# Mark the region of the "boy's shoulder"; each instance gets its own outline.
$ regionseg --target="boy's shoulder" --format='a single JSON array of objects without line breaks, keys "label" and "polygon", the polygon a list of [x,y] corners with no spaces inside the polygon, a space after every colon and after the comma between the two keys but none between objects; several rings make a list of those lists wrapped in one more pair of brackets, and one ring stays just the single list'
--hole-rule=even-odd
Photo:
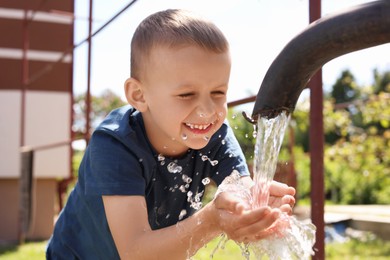
[{"label": "boy's shoulder", "polygon": [[136,116],[140,113],[137,110],[129,105],[125,105],[125,106],[112,110],[106,117],[99,125],[96,129],[96,131],[102,130],[117,132],[122,130],[122,131],[130,126],[129,122],[131,121],[129,120],[137,120]]}]

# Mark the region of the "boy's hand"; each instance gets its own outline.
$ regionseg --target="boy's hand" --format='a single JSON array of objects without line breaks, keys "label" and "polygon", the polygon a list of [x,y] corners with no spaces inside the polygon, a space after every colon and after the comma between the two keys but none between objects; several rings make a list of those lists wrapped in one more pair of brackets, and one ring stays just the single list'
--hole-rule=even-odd
[{"label": "boy's hand", "polygon": [[256,241],[265,237],[268,235],[267,229],[272,226],[279,217],[281,213],[281,210],[277,208],[263,207],[256,209],[251,209],[247,206],[235,196],[226,192],[221,192],[212,202],[217,212],[216,223],[224,233],[226,233],[229,238],[234,240],[237,242],[242,242],[246,243]]},{"label": "boy's hand", "polygon": [[295,204],[295,199],[294,197],[295,193],[295,189],[294,188],[282,183],[275,181],[274,180],[271,184],[270,189],[269,206],[272,208],[280,208],[280,210],[290,215],[292,214],[293,208]]}]

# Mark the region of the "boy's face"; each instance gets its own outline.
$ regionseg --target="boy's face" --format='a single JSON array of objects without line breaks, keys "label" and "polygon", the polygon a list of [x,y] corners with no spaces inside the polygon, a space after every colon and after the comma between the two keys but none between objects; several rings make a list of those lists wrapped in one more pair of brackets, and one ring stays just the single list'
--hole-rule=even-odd
[{"label": "boy's face", "polygon": [[186,152],[188,148],[199,149],[205,147],[211,137],[221,126],[226,116],[227,110],[226,98],[230,73],[231,64],[229,52],[219,54],[204,50],[196,46],[187,46],[179,48],[158,47],[153,49],[147,62],[141,83],[144,99],[148,107],[142,112],[148,137],[152,145],[158,152],[168,156],[178,156]]}]

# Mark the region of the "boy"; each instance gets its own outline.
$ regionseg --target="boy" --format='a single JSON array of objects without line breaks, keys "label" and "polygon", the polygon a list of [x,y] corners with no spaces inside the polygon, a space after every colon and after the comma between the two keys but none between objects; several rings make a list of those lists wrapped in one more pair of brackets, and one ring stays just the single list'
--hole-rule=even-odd
[{"label": "boy", "polygon": [[205,186],[210,179],[219,184],[236,169],[249,184],[250,178],[243,154],[230,128],[224,123],[227,111],[226,96],[231,66],[228,43],[219,29],[211,23],[182,10],[166,10],[152,15],[145,19],[135,31],[131,45],[131,77],[125,83],[125,94],[130,105],[113,111],[95,131],[91,139],[80,167],[78,181],[57,221],[47,252],[47,259],[185,259],[191,256],[202,246],[223,232],[238,242],[248,242],[260,239],[283,211],[291,213],[293,203],[294,188],[275,183],[271,190],[274,200],[274,208],[266,207],[254,210],[247,208],[232,194],[221,193],[212,201],[200,209],[199,202]]}]

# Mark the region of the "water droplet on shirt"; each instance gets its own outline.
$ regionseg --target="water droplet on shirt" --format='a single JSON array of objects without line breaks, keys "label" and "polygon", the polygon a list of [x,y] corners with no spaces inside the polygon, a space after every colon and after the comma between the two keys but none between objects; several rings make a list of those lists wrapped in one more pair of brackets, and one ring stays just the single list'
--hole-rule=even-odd
[{"label": "water droplet on shirt", "polygon": [[213,161],[209,160],[211,165],[214,166],[218,164],[218,160],[211,160]]},{"label": "water droplet on shirt", "polygon": [[144,160],[141,158],[140,157],[139,162],[142,162]]},{"label": "water droplet on shirt", "polygon": [[201,159],[203,160],[201,161],[205,161],[209,159],[206,155],[202,155]]},{"label": "water droplet on shirt", "polygon": [[182,171],[182,167],[178,165],[174,162],[170,162],[167,166],[168,171],[171,173],[178,173]]},{"label": "water droplet on shirt", "polygon": [[224,139],[221,141],[222,145],[225,145],[226,143],[226,141]]},{"label": "water droplet on shirt", "polygon": [[191,178],[188,176],[184,174],[183,173],[182,178],[185,183],[191,183],[192,182],[192,178]]},{"label": "water droplet on shirt", "polygon": [[184,209],[182,210],[181,211],[179,215],[179,218],[177,219],[182,220],[187,213],[188,212]]},{"label": "water droplet on shirt", "polygon": [[202,180],[203,185],[206,185],[210,183],[210,179],[207,177],[203,179]]},{"label": "water droplet on shirt", "polygon": [[186,187],[183,185],[181,185],[179,189],[180,191],[184,193],[185,191],[186,193]]},{"label": "water droplet on shirt", "polygon": [[159,154],[158,157],[158,161],[164,161],[165,159],[165,157],[161,154]]}]

